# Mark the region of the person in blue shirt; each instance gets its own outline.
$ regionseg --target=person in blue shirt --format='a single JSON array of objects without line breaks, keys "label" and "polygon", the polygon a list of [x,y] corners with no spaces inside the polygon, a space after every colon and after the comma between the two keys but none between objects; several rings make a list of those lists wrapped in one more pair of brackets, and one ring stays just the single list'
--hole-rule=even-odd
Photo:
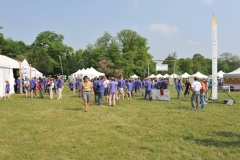
[{"label": "person in blue shirt", "polygon": [[8,80],[6,78],[5,83],[6,81],[5,92],[5,101],[6,99],[7,97],[9,100],[10,96],[10,85]]},{"label": "person in blue shirt", "polygon": [[70,90],[70,94],[74,94],[73,93],[74,84],[72,79],[70,79],[69,86]]},{"label": "person in blue shirt", "polygon": [[[115,102],[117,90],[117,83],[116,83],[114,78],[112,76],[111,79],[111,83],[110,81],[108,88],[109,86],[109,103],[110,107],[111,105],[115,106]],[[112,102],[113,100],[113,104]]]},{"label": "person in blue shirt", "polygon": [[39,81],[38,81],[40,88],[39,87],[40,94],[39,98],[42,99],[43,99],[43,95],[44,85],[43,79],[40,77],[39,76]]},{"label": "person in blue shirt", "polygon": [[79,99],[81,96],[81,90],[82,86],[81,79],[77,79],[76,85],[79,93]]},{"label": "person in blue shirt", "polygon": [[95,101],[96,104],[98,101],[98,95],[97,86],[99,81],[99,78],[95,77],[93,81],[94,94],[95,93],[97,93],[97,94],[94,95]]},{"label": "person in blue shirt", "polygon": [[177,80],[179,81],[176,83],[175,82],[177,93],[178,91],[177,99],[180,99],[180,93],[182,89],[183,91],[181,80]]},{"label": "person in blue shirt", "polygon": [[105,79],[104,77],[101,77],[97,85],[99,87],[98,100],[98,106],[101,106],[102,105],[102,101],[105,89],[104,83]]},{"label": "person in blue shirt", "polygon": [[142,84],[139,77],[138,78],[135,82],[135,85],[137,96],[140,96],[141,92],[140,89],[141,91]]},{"label": "person in blue shirt", "polygon": [[122,99],[124,99],[124,92],[125,82],[122,76],[118,81],[118,93],[119,95],[118,96],[120,100],[122,95]]},{"label": "person in blue shirt", "polygon": [[56,88],[57,86],[58,96],[57,100],[58,100],[62,99],[62,95],[63,85],[63,80],[59,77],[61,76],[58,76],[57,83]]},{"label": "person in blue shirt", "polygon": [[152,82],[148,79],[150,78],[146,78],[145,87],[145,99],[147,99],[147,94],[149,98],[149,100],[152,100],[151,90],[152,88]]},{"label": "person in blue shirt", "polygon": [[134,88],[134,82],[133,84],[132,80],[129,80],[127,84],[128,94],[128,99],[130,99],[131,101],[132,97],[132,92]]}]

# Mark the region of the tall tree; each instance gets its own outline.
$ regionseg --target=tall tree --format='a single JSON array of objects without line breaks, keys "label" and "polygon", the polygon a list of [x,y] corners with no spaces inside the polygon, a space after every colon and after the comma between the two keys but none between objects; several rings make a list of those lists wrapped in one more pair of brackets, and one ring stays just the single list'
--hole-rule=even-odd
[{"label": "tall tree", "polygon": [[64,37],[63,35],[55,33],[56,32],[50,31],[43,31],[45,32],[41,32],[36,38],[32,45],[35,46],[37,46],[43,48],[46,53],[50,56],[53,67],[53,71],[56,73],[58,73],[61,71],[61,67],[59,59],[59,56],[61,56],[61,59],[64,61],[67,55],[68,55],[73,52],[73,49],[63,43]]}]

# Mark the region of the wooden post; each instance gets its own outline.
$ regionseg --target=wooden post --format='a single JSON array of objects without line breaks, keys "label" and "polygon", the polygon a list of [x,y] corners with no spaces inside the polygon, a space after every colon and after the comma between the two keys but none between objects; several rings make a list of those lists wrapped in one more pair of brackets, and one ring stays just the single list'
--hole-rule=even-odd
[{"label": "wooden post", "polygon": [[20,89],[20,94],[24,93],[22,91],[22,62],[20,60],[19,65],[20,63],[19,71],[20,77],[19,75],[20,79],[20,86],[19,91]]},{"label": "wooden post", "polygon": [[30,68],[30,75],[29,80],[32,79],[31,69],[31,67],[32,69],[31,64],[29,64]]}]

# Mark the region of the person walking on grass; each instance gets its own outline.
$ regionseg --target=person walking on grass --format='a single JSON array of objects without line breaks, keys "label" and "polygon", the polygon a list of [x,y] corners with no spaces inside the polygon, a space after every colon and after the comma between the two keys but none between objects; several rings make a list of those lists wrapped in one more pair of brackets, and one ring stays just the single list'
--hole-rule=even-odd
[{"label": "person walking on grass", "polygon": [[82,94],[84,102],[85,108],[85,112],[87,112],[89,108],[89,103],[91,96],[92,92],[91,94],[92,91],[94,94],[93,87],[91,80],[90,82],[88,76],[84,76],[82,84]]},{"label": "person walking on grass", "polygon": [[8,97],[9,100],[10,96],[10,85],[8,79],[6,79],[5,82],[6,82],[5,89],[5,101]]},{"label": "person walking on grass", "polygon": [[131,81],[133,80],[129,80],[127,84],[128,94],[128,99],[130,99],[131,101],[132,97],[132,93],[134,88],[133,89],[134,85],[135,84]]},{"label": "person walking on grass", "polygon": [[58,100],[62,99],[62,95],[63,85],[63,80],[59,77],[61,76],[58,76],[57,83],[57,89],[58,99],[57,97]]},{"label": "person walking on grass", "polygon": [[70,79],[69,86],[70,90],[70,94],[71,94],[75,93],[73,92],[74,88],[74,84],[72,79]]},{"label": "person walking on grass", "polygon": [[141,90],[142,84],[139,77],[138,78],[135,82],[136,94],[139,98],[141,95]]},{"label": "person walking on grass", "polygon": [[102,101],[104,94],[104,92],[105,88],[103,83],[104,83],[105,78],[103,77],[101,77],[97,85],[98,85],[99,89],[98,98],[98,106],[101,106],[102,105]]},{"label": "person walking on grass", "polygon": [[54,85],[53,78],[50,78],[50,81],[48,82],[49,88],[49,93],[50,99],[53,99],[53,91]]},{"label": "person walking on grass", "polygon": [[43,78],[39,77],[39,83],[38,81],[39,85],[40,89],[39,87],[40,94],[39,99],[43,99],[43,95],[44,85]]},{"label": "person walking on grass", "polygon": [[146,78],[145,87],[145,94],[144,99],[147,99],[147,94],[149,98],[148,98],[151,102],[152,98],[151,92],[152,86],[152,82],[148,79],[150,78]]},{"label": "person walking on grass", "polygon": [[181,80],[177,80],[179,81],[176,83],[176,88],[178,95],[177,94],[177,99],[180,99],[180,94],[182,89],[183,91]]},{"label": "person walking on grass", "polygon": [[[116,83],[114,78],[112,76],[111,81],[109,84],[109,105],[112,106],[110,105],[115,106],[115,102],[117,90],[117,83]],[[113,104],[112,102],[113,100]]]},{"label": "person walking on grass", "polygon": [[82,86],[81,79],[77,79],[77,83],[76,83],[79,96],[80,99],[82,95],[81,96],[81,92]]},{"label": "person walking on grass", "polygon": [[200,81],[202,88],[200,90],[200,99],[202,107],[203,108],[205,108],[205,103],[206,105],[205,100],[205,94],[207,90],[206,89],[206,85],[203,79],[200,79]]},{"label": "person walking on grass", "polygon": [[[191,86],[191,90],[193,91],[192,95],[191,100],[192,109],[194,110],[198,110],[200,101],[200,91],[202,88],[201,83],[199,82],[197,77],[194,77],[194,81]],[[195,104],[196,101],[196,106]]]},{"label": "person walking on grass", "polygon": [[186,100],[187,98],[187,94],[189,99],[189,96],[191,88],[191,82],[190,84],[189,79],[186,79],[185,85],[186,87],[184,92],[184,96]]},{"label": "person walking on grass", "polygon": [[121,99],[121,96],[123,100],[124,98],[124,87],[123,89],[124,85],[124,81],[122,76],[120,80],[119,78],[118,85],[118,89],[119,99]]},{"label": "person walking on grass", "polygon": [[28,78],[26,78],[24,83],[25,91],[26,98],[30,98],[30,82]]}]

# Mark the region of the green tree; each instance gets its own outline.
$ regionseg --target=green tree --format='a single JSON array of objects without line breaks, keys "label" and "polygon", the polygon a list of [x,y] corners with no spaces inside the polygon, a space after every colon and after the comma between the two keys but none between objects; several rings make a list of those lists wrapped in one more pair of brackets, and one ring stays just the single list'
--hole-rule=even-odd
[{"label": "green tree", "polygon": [[50,55],[52,66],[53,64],[53,69],[54,73],[60,73],[61,71],[61,67],[59,57],[60,55],[62,59],[62,61],[66,62],[68,61],[65,61],[67,55],[68,55],[73,52],[73,49],[63,43],[64,37],[63,35],[55,33],[56,32],[50,31],[43,31],[45,32],[41,32],[36,38],[32,45],[35,46],[37,46],[41,48],[46,52],[49,57]]},{"label": "green tree", "polygon": [[43,48],[34,46],[33,48],[32,46],[26,54],[26,58],[29,64],[30,64],[45,75],[48,74],[52,73],[53,69],[52,62],[51,64],[51,59],[47,54],[45,50]]}]

